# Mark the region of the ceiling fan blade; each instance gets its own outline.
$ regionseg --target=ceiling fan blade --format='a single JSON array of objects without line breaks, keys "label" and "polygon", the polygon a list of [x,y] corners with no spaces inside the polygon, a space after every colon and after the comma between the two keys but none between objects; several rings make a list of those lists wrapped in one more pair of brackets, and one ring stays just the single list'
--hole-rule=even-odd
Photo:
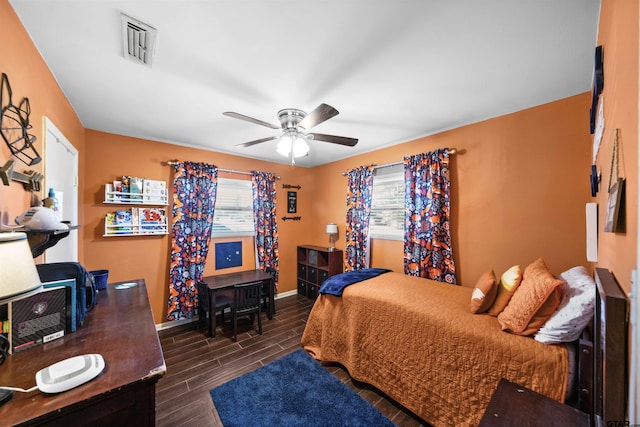
[{"label": "ceiling fan blade", "polygon": [[316,133],[308,134],[308,135],[313,137],[313,140],[328,142],[352,147],[356,145],[359,139],[353,138],[331,135],[321,134]]},{"label": "ceiling fan blade", "polygon": [[266,122],[241,114],[234,112],[224,112],[223,115],[234,118],[250,122],[256,124],[257,124],[274,129],[280,129],[280,126],[276,125]]},{"label": "ceiling fan blade", "polygon": [[299,122],[297,126],[302,128],[308,130],[317,125],[339,114],[338,110],[331,106],[323,103],[306,116],[303,120]]},{"label": "ceiling fan blade", "polygon": [[271,136],[273,137],[269,137],[251,141],[239,144],[235,146],[242,147],[248,147],[264,142],[280,138],[280,136]]}]

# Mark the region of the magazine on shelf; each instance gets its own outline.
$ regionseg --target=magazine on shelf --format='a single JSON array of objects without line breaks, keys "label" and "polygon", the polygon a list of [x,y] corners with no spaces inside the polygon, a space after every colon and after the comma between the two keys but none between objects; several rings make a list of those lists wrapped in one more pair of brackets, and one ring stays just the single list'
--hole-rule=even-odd
[{"label": "magazine on shelf", "polygon": [[148,179],[144,179],[143,184],[143,202],[148,203],[159,203],[163,204],[167,202],[167,186],[165,181],[161,181]]},{"label": "magazine on shelf", "polygon": [[112,226],[116,225],[115,214],[115,212],[108,212],[106,216],[106,222],[108,226]]},{"label": "magazine on shelf", "polygon": [[121,192],[126,193],[130,192],[129,191],[129,176],[122,176],[121,181]]},{"label": "magazine on shelf", "polygon": [[112,191],[114,191],[106,197],[110,201],[118,201],[122,200],[122,181],[118,180],[113,180],[112,185],[106,184],[108,185],[107,190],[107,192]]},{"label": "magazine on shelf", "polygon": [[115,211],[115,226],[116,224],[115,231],[132,231],[132,214],[131,210],[127,209],[123,209]]},{"label": "magazine on shelf", "polygon": [[139,215],[138,208],[132,208],[131,211],[131,222],[133,226],[131,227],[131,231],[138,231],[139,229],[138,224],[140,223],[139,219]]},{"label": "magazine on shelf", "polygon": [[143,179],[136,177],[129,177],[129,185],[130,201],[135,202],[141,202],[143,198],[142,194],[143,192]]},{"label": "magazine on shelf", "polygon": [[138,211],[140,228],[142,232],[155,232],[162,231],[166,230],[166,210],[163,208],[138,208],[139,212]]}]

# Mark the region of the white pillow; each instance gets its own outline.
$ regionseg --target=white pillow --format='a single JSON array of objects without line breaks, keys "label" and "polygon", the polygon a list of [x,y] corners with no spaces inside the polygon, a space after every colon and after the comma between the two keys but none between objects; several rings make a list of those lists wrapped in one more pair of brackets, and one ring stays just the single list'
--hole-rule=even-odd
[{"label": "white pillow", "polygon": [[535,335],[535,340],[547,344],[553,344],[574,341],[578,339],[582,331],[593,317],[595,305],[596,287],[595,281],[583,266],[578,266],[563,272],[559,277],[567,283],[562,285],[562,299],[557,309],[542,327]]}]

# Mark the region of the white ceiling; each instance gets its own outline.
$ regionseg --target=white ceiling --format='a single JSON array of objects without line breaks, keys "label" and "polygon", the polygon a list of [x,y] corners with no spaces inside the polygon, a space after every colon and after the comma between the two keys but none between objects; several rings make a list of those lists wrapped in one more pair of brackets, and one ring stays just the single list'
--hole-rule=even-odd
[{"label": "white ceiling", "polygon": [[[278,130],[223,116],[222,112],[233,111],[278,125],[277,110],[294,107],[309,112],[323,102],[335,107],[341,114],[313,128],[314,132],[359,138],[359,144],[353,148],[312,140],[310,155],[296,160],[297,166],[315,166],[566,97],[590,91],[600,3],[596,0],[145,0],[131,1],[85,0],[9,0],[85,128],[283,163],[289,161],[275,152],[276,140],[248,147],[234,147],[241,143],[278,134]],[[158,36],[151,68],[124,59],[120,12],[158,29]]]}]

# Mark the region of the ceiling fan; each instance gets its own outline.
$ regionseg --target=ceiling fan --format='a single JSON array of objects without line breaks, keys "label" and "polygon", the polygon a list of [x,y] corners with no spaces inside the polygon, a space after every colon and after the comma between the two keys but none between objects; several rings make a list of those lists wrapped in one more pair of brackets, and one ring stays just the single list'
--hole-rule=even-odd
[{"label": "ceiling fan", "polygon": [[272,140],[279,139],[278,152],[286,156],[290,156],[293,165],[294,159],[308,154],[309,148],[306,141],[311,140],[322,141],[352,147],[357,144],[358,139],[346,137],[316,133],[307,133],[311,128],[339,114],[338,110],[331,106],[323,103],[308,114],[301,110],[292,108],[282,109],[278,113],[279,126],[235,112],[223,112],[226,116],[246,121],[282,131],[280,135],[272,136],[239,144],[235,146],[247,147]]}]

